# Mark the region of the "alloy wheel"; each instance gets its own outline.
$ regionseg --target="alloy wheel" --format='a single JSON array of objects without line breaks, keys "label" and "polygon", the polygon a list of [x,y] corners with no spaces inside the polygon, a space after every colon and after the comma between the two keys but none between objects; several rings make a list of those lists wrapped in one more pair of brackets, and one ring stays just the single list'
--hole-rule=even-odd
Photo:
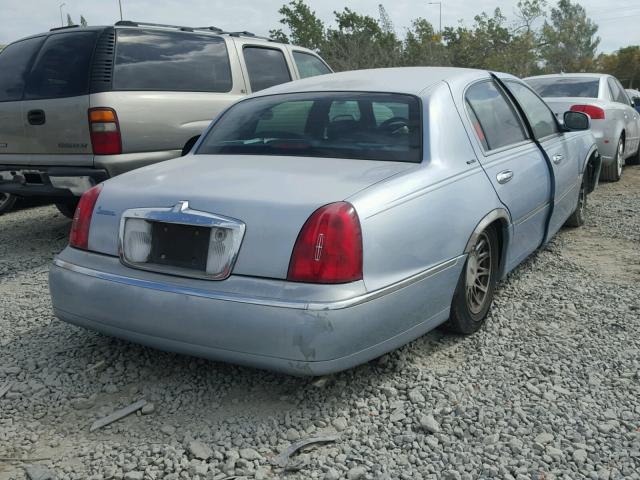
[{"label": "alloy wheel", "polygon": [[620,139],[617,150],[616,160],[617,176],[619,177],[622,173],[624,160],[623,159],[624,147],[624,143],[622,139]]},{"label": "alloy wheel", "polygon": [[492,267],[492,261],[491,254],[492,250],[489,236],[484,231],[479,237],[473,249],[469,254],[467,262],[465,279],[466,293],[466,300],[469,310],[474,314],[481,312],[488,298],[491,283]]}]

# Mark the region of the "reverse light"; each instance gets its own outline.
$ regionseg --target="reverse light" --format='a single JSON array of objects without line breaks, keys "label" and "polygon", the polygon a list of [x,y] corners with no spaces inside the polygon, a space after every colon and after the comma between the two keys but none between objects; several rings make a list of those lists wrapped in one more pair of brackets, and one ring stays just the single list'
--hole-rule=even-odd
[{"label": "reverse light", "polygon": [[92,215],[97,201],[103,185],[99,184],[86,191],[82,196],[75,211],[71,228],[69,242],[70,246],[84,250],[88,250],[88,240]]},{"label": "reverse light", "polygon": [[89,109],[89,119],[90,135],[94,154],[99,155],[110,155],[122,153],[120,129],[116,113],[113,109],[109,108],[100,107]]},{"label": "reverse light", "polygon": [[571,111],[584,113],[590,116],[592,120],[596,120],[605,119],[605,113],[604,109],[596,106],[590,105],[574,105],[570,107]]},{"label": "reverse light", "polygon": [[151,252],[152,224],[144,219],[130,218],[126,220],[124,231],[124,241],[123,252],[126,260],[132,263],[143,263],[147,261]]},{"label": "reverse light", "polygon": [[302,227],[295,244],[290,262],[287,279],[290,281],[327,284],[344,283],[362,279],[363,250],[361,229],[359,219],[354,207],[348,202],[338,202],[321,207],[312,214]]}]

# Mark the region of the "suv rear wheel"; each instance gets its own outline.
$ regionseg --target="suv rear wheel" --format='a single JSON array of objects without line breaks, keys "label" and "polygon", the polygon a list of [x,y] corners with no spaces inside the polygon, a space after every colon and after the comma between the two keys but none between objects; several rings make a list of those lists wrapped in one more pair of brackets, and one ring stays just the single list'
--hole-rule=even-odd
[{"label": "suv rear wheel", "polygon": [[74,216],[76,208],[79,202],[79,198],[75,198],[75,199],[62,202],[55,204],[60,213],[61,213],[66,217],[72,219]]},{"label": "suv rear wheel", "polygon": [[18,198],[13,195],[5,193],[0,193],[0,215],[4,214],[12,209],[17,199]]}]

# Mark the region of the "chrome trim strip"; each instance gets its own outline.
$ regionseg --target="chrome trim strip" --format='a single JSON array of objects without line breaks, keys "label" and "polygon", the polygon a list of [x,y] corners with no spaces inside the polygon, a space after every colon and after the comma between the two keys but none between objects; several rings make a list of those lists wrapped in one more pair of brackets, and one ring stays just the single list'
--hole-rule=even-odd
[{"label": "chrome trim strip", "polygon": [[[174,207],[168,208],[163,207],[130,209],[123,212],[120,222],[118,241],[118,252],[121,262],[126,266],[137,269],[177,276],[210,280],[223,280],[229,277],[236,262],[243,239],[246,227],[244,223],[239,220],[206,212],[190,209],[187,201],[180,201]],[[232,232],[233,240],[232,251],[221,272],[213,274],[175,267],[171,267],[148,263],[137,263],[129,261],[126,257],[124,250],[124,242],[126,221],[131,218],[153,221],[211,228],[215,227],[227,229]]]},{"label": "chrome trim strip", "polygon": [[270,307],[317,311],[338,310],[356,306],[395,292],[412,284],[437,274],[456,265],[464,255],[444,262],[391,285],[383,288],[347,299],[331,302],[314,302],[282,300],[264,297],[251,297],[229,292],[211,291],[203,289],[174,285],[153,281],[138,279],[122,275],[104,272],[70,263],[57,257],[53,260],[53,265],[67,270],[99,279],[132,286],[183,295],[205,298],[213,300],[228,301]]}]

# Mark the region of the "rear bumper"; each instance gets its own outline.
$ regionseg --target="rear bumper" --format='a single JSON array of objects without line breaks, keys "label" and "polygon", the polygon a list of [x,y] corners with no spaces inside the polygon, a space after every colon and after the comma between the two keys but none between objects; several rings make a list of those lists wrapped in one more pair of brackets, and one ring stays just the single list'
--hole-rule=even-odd
[{"label": "rear bumper", "polygon": [[88,188],[109,178],[108,173],[104,170],[85,167],[63,167],[41,166],[7,165],[0,165],[0,192],[26,197],[49,197],[55,199],[73,198],[80,195]]},{"label": "rear bumper", "polygon": [[[50,288],[55,314],[62,320],[110,335],[164,350],[299,375],[320,375],[343,370],[370,360],[400,346],[434,328],[448,318],[452,294],[464,261],[459,257],[424,272],[412,280],[377,292],[357,293],[353,285],[333,286],[318,286],[233,276],[222,282],[187,280],[125,268],[116,258],[90,253],[76,254],[68,249],[55,259],[50,271]],[[93,260],[107,268],[90,268],[64,260],[74,257],[90,265]],[[272,297],[262,296],[271,291]]]}]

